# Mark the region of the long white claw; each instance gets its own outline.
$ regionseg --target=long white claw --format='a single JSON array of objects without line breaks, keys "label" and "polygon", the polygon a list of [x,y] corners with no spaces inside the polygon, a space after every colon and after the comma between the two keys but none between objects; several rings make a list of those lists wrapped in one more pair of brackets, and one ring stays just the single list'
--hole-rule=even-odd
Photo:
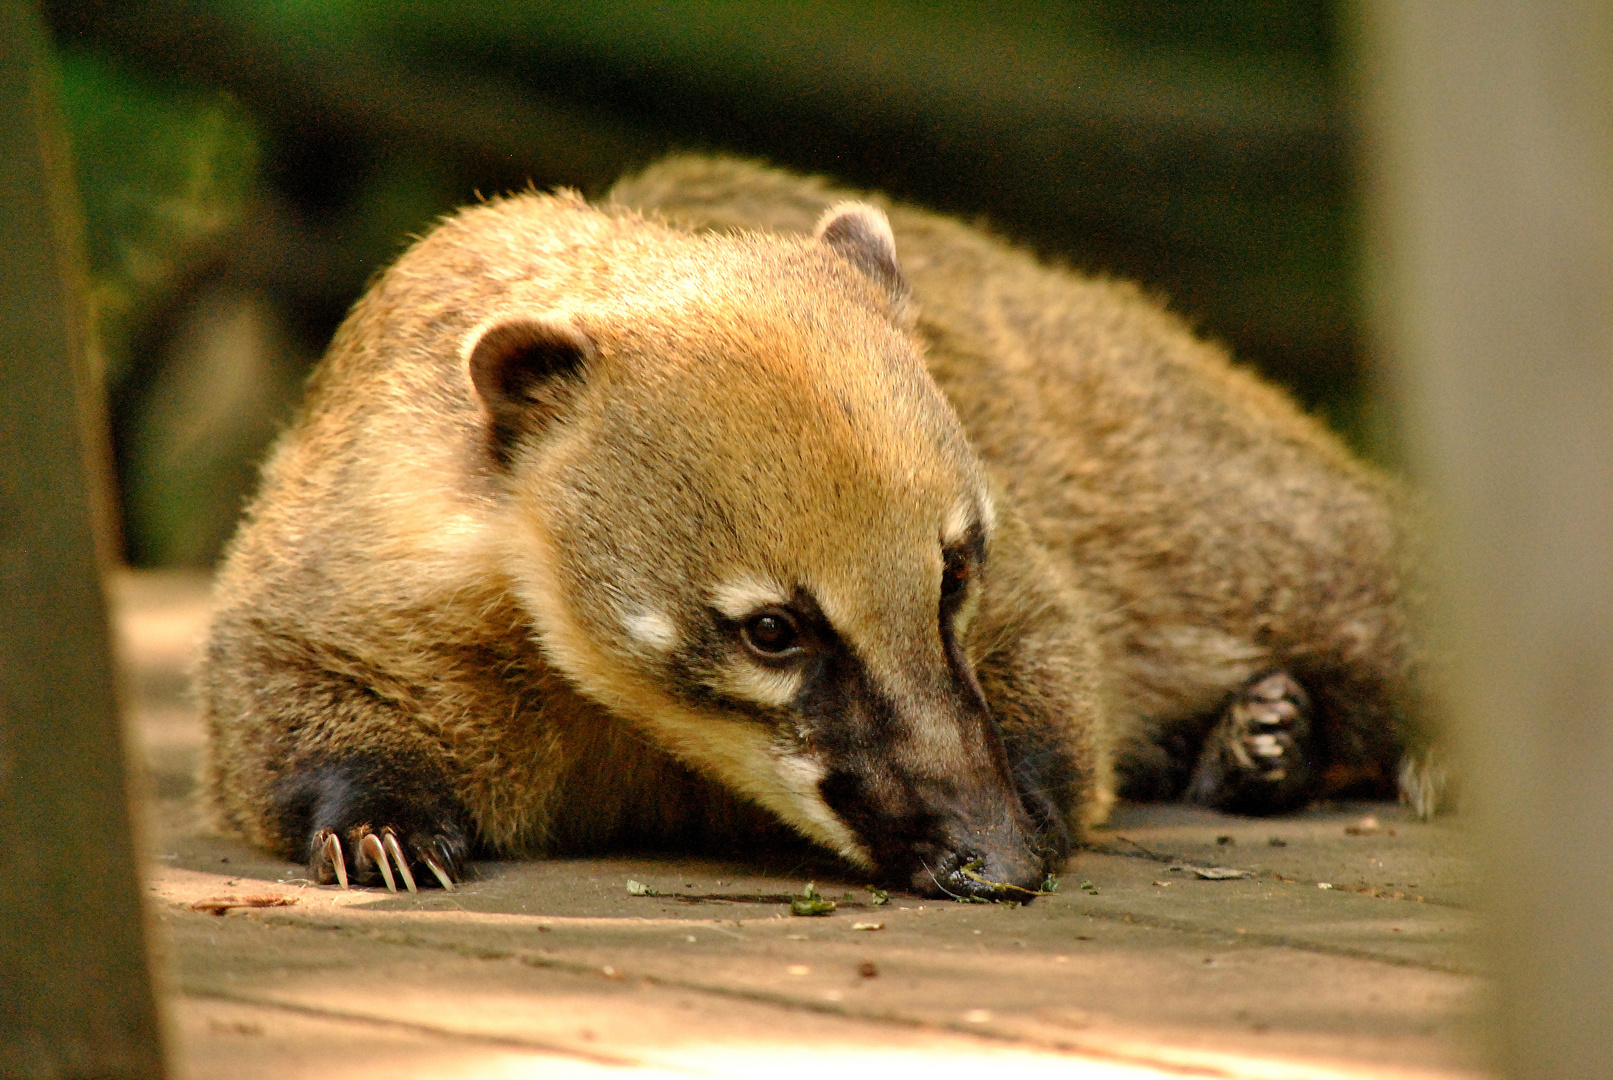
[{"label": "long white claw", "polygon": [[417,886],[405,856],[395,835],[389,830],[383,834],[383,845],[386,851],[390,853],[407,888],[410,893],[418,892]]},{"label": "long white claw", "polygon": [[397,886],[389,862],[388,856],[379,837],[372,833],[367,833],[363,838],[360,845],[362,853],[377,865],[382,875],[385,885],[389,892],[397,893]]},{"label": "long white claw", "polygon": [[422,854],[422,860],[435,876],[445,891],[455,891],[455,885],[444,869],[430,853]]},{"label": "long white claw", "polygon": [[1284,750],[1275,735],[1263,733],[1253,736],[1251,742],[1254,753],[1262,757],[1279,757],[1284,754]]},{"label": "long white claw", "polygon": [[335,832],[330,832],[327,836],[323,846],[324,855],[331,861],[339,887],[344,890],[349,889],[349,883],[343,850],[339,837]]}]

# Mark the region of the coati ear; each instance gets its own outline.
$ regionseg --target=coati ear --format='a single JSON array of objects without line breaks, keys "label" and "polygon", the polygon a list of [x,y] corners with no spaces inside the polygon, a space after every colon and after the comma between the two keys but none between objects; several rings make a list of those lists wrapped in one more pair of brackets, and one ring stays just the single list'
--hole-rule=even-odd
[{"label": "coati ear", "polygon": [[886,215],[873,205],[857,202],[846,202],[830,207],[821,218],[815,232],[816,238],[850,263],[890,295],[893,306],[893,316],[900,325],[910,321],[910,290],[898,264],[893,233]]},{"label": "coati ear", "polygon": [[584,369],[597,352],[591,340],[563,317],[520,317],[495,323],[484,330],[469,351],[466,368],[475,394],[488,418],[488,449],[498,465],[508,467],[521,437],[539,431],[563,413],[583,381]]}]

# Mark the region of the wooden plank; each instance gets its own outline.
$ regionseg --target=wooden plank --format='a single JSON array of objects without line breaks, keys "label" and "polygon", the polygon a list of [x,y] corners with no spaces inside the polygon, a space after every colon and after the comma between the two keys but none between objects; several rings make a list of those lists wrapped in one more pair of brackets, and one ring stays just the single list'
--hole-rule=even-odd
[{"label": "wooden plank", "polygon": [[1484,835],[1491,955],[1499,980],[1491,1031],[1506,1075],[1600,1078],[1613,1057],[1613,829],[1613,523],[1613,7],[1598,0],[1369,0],[1360,5],[1360,55],[1374,253],[1374,308],[1405,418],[1409,447],[1437,508],[1453,708],[1465,754],[1466,801]]},{"label": "wooden plank", "polygon": [[88,397],[73,205],[40,22],[32,0],[5,0],[0,6],[0,217],[0,599],[0,1045],[0,1076],[146,1078],[164,1075],[159,1030],[144,938],[144,922],[102,592],[81,399]]}]

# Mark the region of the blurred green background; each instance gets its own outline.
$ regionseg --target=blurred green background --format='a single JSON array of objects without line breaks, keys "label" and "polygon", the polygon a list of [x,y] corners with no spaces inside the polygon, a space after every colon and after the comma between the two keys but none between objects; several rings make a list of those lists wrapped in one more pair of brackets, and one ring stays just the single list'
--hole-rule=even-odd
[{"label": "blurred green background", "polygon": [[440,214],[481,194],[566,184],[597,195],[617,176],[672,149],[727,150],[821,173],[975,220],[1080,270],[1135,278],[1293,392],[1370,455],[1380,454],[1360,340],[1349,142],[1334,4],[1319,0],[1070,0],[685,3],[381,0],[52,0],[46,3],[86,219],[93,287],[130,560],[139,565],[203,565],[214,559],[253,483],[256,461],[295,403],[302,378],[367,280]]}]

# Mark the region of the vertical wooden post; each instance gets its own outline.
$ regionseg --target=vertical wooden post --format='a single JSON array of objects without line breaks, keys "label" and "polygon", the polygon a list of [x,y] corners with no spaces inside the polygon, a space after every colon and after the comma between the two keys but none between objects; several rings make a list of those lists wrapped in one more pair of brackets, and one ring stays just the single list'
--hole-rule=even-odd
[{"label": "vertical wooden post", "polygon": [[164,1070],[146,944],[121,735],[115,701],[88,467],[84,301],[77,271],[76,203],[65,162],[41,22],[32,0],[0,0],[0,461],[0,1076],[29,1078],[157,1078]]},{"label": "vertical wooden post", "polygon": [[1411,450],[1442,525],[1445,644],[1453,651],[1453,700],[1465,762],[1465,804],[1484,838],[1490,950],[1498,986],[1490,1024],[1502,1071],[1512,1077],[1605,1077],[1613,1067],[1613,5],[1595,0],[1361,0],[1357,25],[1378,329],[1392,364]]}]

